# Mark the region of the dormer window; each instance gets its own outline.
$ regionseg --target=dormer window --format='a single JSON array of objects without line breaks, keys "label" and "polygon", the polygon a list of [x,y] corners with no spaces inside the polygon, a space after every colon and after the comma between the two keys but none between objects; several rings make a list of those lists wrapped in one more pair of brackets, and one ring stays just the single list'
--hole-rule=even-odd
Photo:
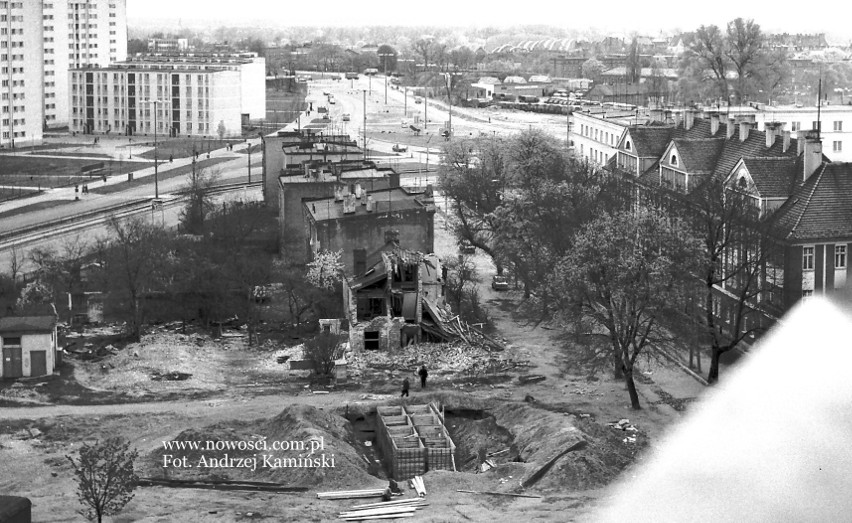
[{"label": "dormer window", "polygon": [[670,164],[674,166],[678,166],[678,160],[676,155],[672,154],[670,160]]},{"label": "dormer window", "polygon": [[747,181],[745,177],[746,176],[740,176],[737,183],[739,188],[742,189],[746,189],[747,187]]},{"label": "dormer window", "polygon": [[627,151],[631,150],[631,145],[630,141],[626,141],[625,147]]}]

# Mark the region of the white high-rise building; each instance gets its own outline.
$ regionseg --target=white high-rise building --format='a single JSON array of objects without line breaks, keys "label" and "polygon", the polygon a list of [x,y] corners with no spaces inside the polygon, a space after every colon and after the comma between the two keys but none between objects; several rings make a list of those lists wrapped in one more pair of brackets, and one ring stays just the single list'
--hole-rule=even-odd
[{"label": "white high-rise building", "polygon": [[126,0],[66,0],[44,1],[37,0],[15,1],[0,0],[0,115],[0,147],[22,146],[41,142],[43,126],[60,126],[69,124],[69,68],[107,67],[111,62],[125,60],[127,45]]},{"label": "white high-rise building", "polygon": [[215,136],[221,132],[224,136],[239,136],[244,122],[265,117],[265,60],[254,53],[191,53],[179,55],[140,55],[124,62],[116,62],[105,68],[77,68],[70,71],[71,111],[70,130],[90,134],[147,134],[156,132],[165,135]]}]

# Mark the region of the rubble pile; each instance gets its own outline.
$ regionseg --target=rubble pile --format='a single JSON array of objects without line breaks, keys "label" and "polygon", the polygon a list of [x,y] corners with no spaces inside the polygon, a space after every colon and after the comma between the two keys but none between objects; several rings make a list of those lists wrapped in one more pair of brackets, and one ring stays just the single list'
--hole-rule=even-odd
[{"label": "rubble pile", "polygon": [[350,374],[357,376],[367,370],[392,371],[408,371],[425,364],[430,373],[438,374],[442,373],[463,374],[475,376],[505,372],[511,369],[528,366],[530,362],[517,360],[503,353],[487,350],[479,345],[470,345],[462,341],[449,343],[428,343],[410,346],[389,352],[379,351],[366,351],[348,354],[347,359],[350,363]]}]

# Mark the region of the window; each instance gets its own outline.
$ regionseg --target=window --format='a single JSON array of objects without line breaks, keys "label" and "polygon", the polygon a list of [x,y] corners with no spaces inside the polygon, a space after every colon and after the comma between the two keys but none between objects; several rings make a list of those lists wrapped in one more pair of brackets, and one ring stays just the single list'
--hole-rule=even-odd
[{"label": "window", "polygon": [[814,247],[803,247],[802,270],[814,270]]},{"label": "window", "polygon": [[842,152],[842,141],[833,141],[833,152]]},{"label": "window", "polygon": [[21,344],[21,337],[19,336],[4,336],[3,339],[3,345],[6,346],[20,346]]},{"label": "window", "polygon": [[813,296],[813,290],[803,290],[802,293],[802,300],[804,301]]},{"label": "window", "polygon": [[677,156],[673,154],[674,155],[671,155],[670,163],[674,166],[678,166],[678,163]]},{"label": "window", "polygon": [[846,253],[847,247],[844,245],[836,245],[835,248],[835,269],[846,269]]},{"label": "window", "polygon": [[812,130],[822,131],[821,130],[821,122],[819,121],[812,121]]},{"label": "window", "polygon": [[631,150],[631,143],[628,139],[628,141],[626,141],[626,150]]},{"label": "window", "polygon": [[792,123],[791,121],[791,130],[794,132],[799,131],[801,128],[801,122],[797,121],[793,121]]},{"label": "window", "polygon": [[833,124],[833,130],[838,132],[842,131],[842,121],[834,121]]}]

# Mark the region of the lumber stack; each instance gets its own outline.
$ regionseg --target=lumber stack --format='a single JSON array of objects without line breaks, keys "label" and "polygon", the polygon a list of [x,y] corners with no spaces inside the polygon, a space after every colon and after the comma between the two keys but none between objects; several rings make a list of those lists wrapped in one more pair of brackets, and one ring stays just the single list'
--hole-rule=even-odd
[{"label": "lumber stack", "polygon": [[387,488],[378,488],[376,489],[368,489],[345,491],[317,492],[317,499],[355,499],[360,498],[381,497],[385,492]]},{"label": "lumber stack", "polygon": [[425,501],[419,498],[410,498],[412,499],[390,501],[359,505],[353,507],[348,511],[340,512],[339,518],[348,521],[358,521],[382,519],[409,518],[413,516],[415,511],[428,505]]},{"label": "lumber stack", "polygon": [[425,485],[421,476],[416,476],[408,480],[411,486],[417,493],[420,498],[425,497],[426,495]]}]

